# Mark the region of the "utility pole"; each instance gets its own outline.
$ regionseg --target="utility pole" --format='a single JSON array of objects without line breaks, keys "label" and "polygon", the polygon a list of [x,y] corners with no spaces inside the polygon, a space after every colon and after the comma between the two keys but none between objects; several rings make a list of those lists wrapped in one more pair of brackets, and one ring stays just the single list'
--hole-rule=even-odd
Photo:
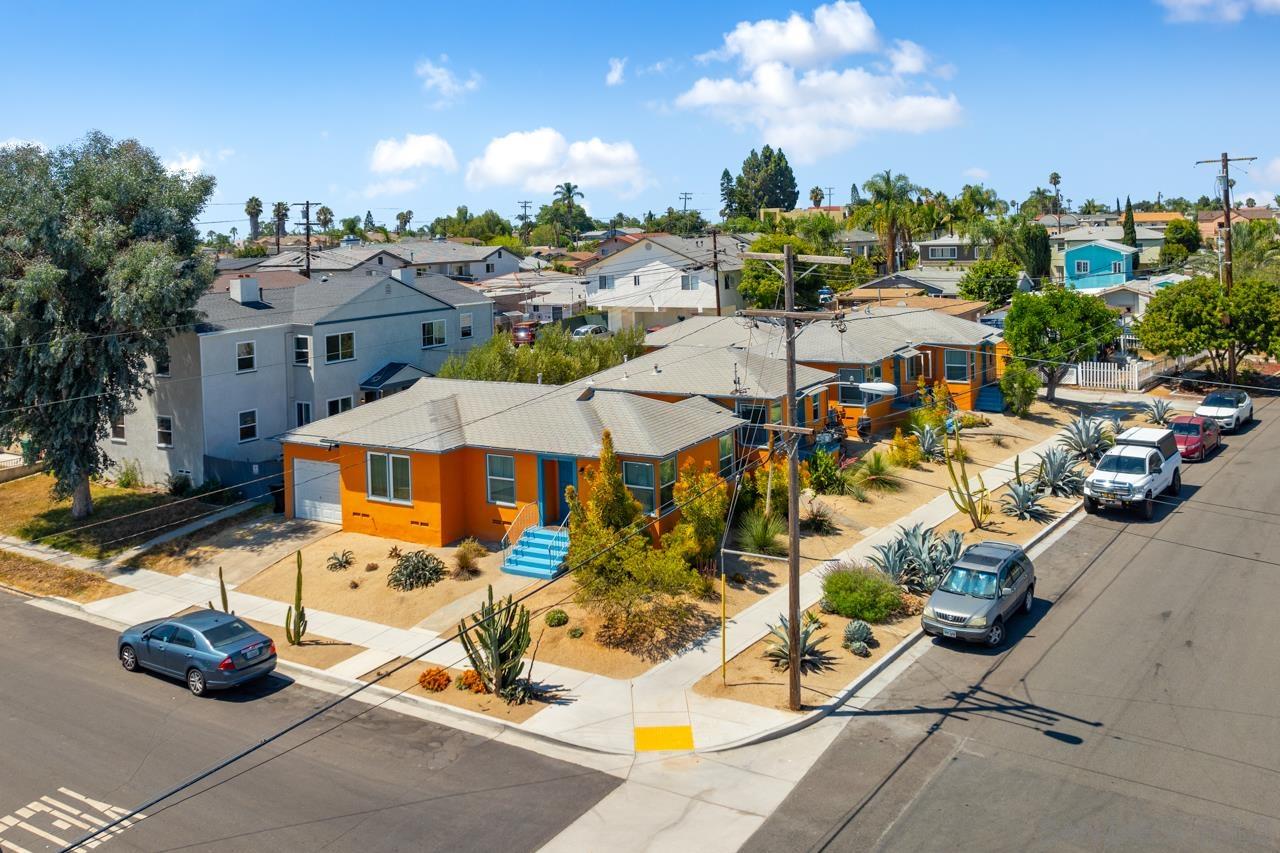
[{"label": "utility pole", "polygon": [[722,309],[720,288],[718,246],[717,242],[718,230],[713,227],[710,231],[712,242],[712,255],[713,285],[715,293],[716,316],[720,316]]},{"label": "utility pole", "polygon": [[682,203],[682,212],[687,212],[687,206],[688,202],[692,199],[692,193],[686,192],[682,192],[680,195],[680,199]]},{"label": "utility pole", "polygon": [[815,429],[799,426],[796,399],[796,348],[797,322],[843,319],[843,312],[797,311],[795,305],[795,260],[816,265],[823,264],[851,265],[851,259],[843,256],[796,256],[791,244],[784,244],[783,253],[747,252],[742,258],[770,262],[782,261],[781,273],[784,284],[785,310],[748,309],[738,312],[738,316],[783,319],[786,347],[786,398],[783,409],[783,424],[765,424],[764,429],[782,433],[788,454],[788,581],[789,708],[799,711],[802,705],[800,663],[799,542],[799,444],[801,437],[812,435]]},{"label": "utility pole", "polygon": [[[311,276],[311,230],[313,224],[311,220],[311,206],[313,203],[308,200],[301,203],[296,203],[291,206],[299,206],[303,208],[304,218],[303,222],[305,239],[304,262],[304,269],[303,274],[308,280]],[[280,232],[277,227],[277,234]]]},{"label": "utility pole", "polygon": [[[1229,165],[1233,162],[1253,162],[1257,157],[1231,157],[1224,151],[1218,159],[1197,161],[1197,165],[1215,163],[1220,163],[1221,170],[1219,175],[1224,219],[1222,227],[1223,233],[1223,257],[1221,273],[1224,290],[1229,302],[1233,283],[1231,221],[1231,209]],[[1232,333],[1228,353],[1228,382],[1234,384],[1236,380],[1237,368],[1234,336]],[[1229,312],[1224,319],[1224,324],[1229,327],[1232,321]]]},{"label": "utility pole", "polygon": [[829,186],[825,187],[826,193],[824,198],[825,202],[828,206],[834,206],[834,186]]}]

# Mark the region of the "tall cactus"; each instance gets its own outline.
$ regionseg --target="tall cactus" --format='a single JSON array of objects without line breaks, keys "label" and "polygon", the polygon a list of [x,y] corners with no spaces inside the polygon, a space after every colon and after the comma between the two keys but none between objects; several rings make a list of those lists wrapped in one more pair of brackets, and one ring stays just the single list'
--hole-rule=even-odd
[{"label": "tall cactus", "polygon": [[524,666],[522,659],[530,644],[530,614],[522,604],[514,603],[510,595],[495,604],[492,585],[488,589],[488,599],[471,618],[473,624],[469,628],[464,618],[459,624],[459,635],[472,668],[478,673],[489,691],[511,702],[522,702],[526,693],[518,689],[518,681]]},{"label": "tall cactus", "polygon": [[288,643],[295,646],[300,644],[307,628],[307,618],[302,602],[302,587],[303,583],[302,570],[302,559],[300,550],[296,553],[297,572],[294,604],[287,610],[285,629]]},{"label": "tall cactus", "polygon": [[[222,567],[218,567],[218,575],[221,603],[221,610],[226,613],[230,613],[227,589],[224,580]],[[214,609],[212,602],[210,600],[209,605],[210,610]]]},{"label": "tall cactus", "polygon": [[[950,449],[950,441],[944,438],[943,442],[945,462],[952,485],[947,490],[955,507],[968,515],[974,530],[984,529],[991,512],[991,507],[988,499],[989,491],[984,485],[974,489],[967,471],[966,458],[958,433],[954,439],[956,451],[961,451],[954,456]],[[958,457],[959,470],[955,465]]]}]

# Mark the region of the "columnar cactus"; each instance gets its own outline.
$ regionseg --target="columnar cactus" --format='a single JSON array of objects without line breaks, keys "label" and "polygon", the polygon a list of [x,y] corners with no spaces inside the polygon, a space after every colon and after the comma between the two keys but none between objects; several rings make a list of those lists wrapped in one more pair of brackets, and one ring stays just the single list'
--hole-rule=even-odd
[{"label": "columnar cactus", "polygon": [[300,549],[296,555],[297,572],[294,604],[287,610],[285,629],[288,643],[295,646],[300,644],[307,628],[307,618],[302,602],[302,559]]}]

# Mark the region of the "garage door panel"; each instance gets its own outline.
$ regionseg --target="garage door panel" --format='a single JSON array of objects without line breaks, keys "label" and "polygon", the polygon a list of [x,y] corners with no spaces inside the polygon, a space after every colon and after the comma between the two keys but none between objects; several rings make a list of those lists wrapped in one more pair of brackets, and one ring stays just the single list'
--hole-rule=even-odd
[{"label": "garage door panel", "polygon": [[306,460],[293,460],[293,477],[294,517],[339,524],[342,520],[339,464]]}]

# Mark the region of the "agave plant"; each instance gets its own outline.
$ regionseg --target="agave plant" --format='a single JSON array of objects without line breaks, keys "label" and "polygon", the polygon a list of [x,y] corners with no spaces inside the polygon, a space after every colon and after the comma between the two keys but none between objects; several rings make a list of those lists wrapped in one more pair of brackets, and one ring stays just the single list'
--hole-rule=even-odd
[{"label": "agave plant", "polygon": [[965,547],[963,534],[956,530],[952,530],[934,540],[934,554],[935,566],[940,576],[945,574],[960,557]]},{"label": "agave plant", "polygon": [[870,562],[879,570],[900,586],[906,586],[912,573],[912,565],[901,538],[896,538],[888,543],[873,546],[874,553],[869,556]]},{"label": "agave plant", "polygon": [[926,424],[912,429],[911,433],[917,440],[919,448],[924,458],[937,462],[944,461],[944,452],[940,432],[933,426]]},{"label": "agave plant", "polygon": [[941,538],[931,529],[918,524],[901,530],[900,535],[889,543],[873,546],[874,553],[869,558],[873,565],[905,590],[915,593],[931,592],[954,563],[963,549],[963,536],[954,530]]},{"label": "agave plant", "polygon": [[[825,635],[817,637],[813,636],[818,627],[815,623],[800,626],[799,637],[799,663],[801,675],[833,668],[833,661],[829,653],[819,646],[826,639]],[[785,615],[780,614],[780,624],[776,626],[769,626],[772,639],[764,654],[765,659],[771,662],[774,668],[781,671],[790,671],[790,647],[789,624]]]},{"label": "agave plant", "polygon": [[844,630],[842,644],[847,650],[854,643],[872,644],[873,638],[873,630],[866,621],[858,619],[848,623]]},{"label": "agave plant", "polygon": [[1100,419],[1083,416],[1067,425],[1063,433],[1059,443],[1078,460],[1095,464],[1108,449],[1114,445],[1113,431]]},{"label": "agave plant", "polygon": [[1153,424],[1161,426],[1167,425],[1172,415],[1172,405],[1167,399],[1159,398],[1154,398],[1146,405],[1146,416],[1148,421]]},{"label": "agave plant", "polygon": [[1034,481],[1038,489],[1055,497],[1073,497],[1082,493],[1085,477],[1075,458],[1061,447],[1051,447],[1045,453],[1037,455],[1040,461],[1037,473]]},{"label": "agave plant", "polygon": [[1021,520],[1046,521],[1051,518],[1053,514],[1051,510],[1039,504],[1041,497],[1034,484],[1013,482],[1009,484],[1007,492],[1001,496],[1001,510],[1004,514]]}]

